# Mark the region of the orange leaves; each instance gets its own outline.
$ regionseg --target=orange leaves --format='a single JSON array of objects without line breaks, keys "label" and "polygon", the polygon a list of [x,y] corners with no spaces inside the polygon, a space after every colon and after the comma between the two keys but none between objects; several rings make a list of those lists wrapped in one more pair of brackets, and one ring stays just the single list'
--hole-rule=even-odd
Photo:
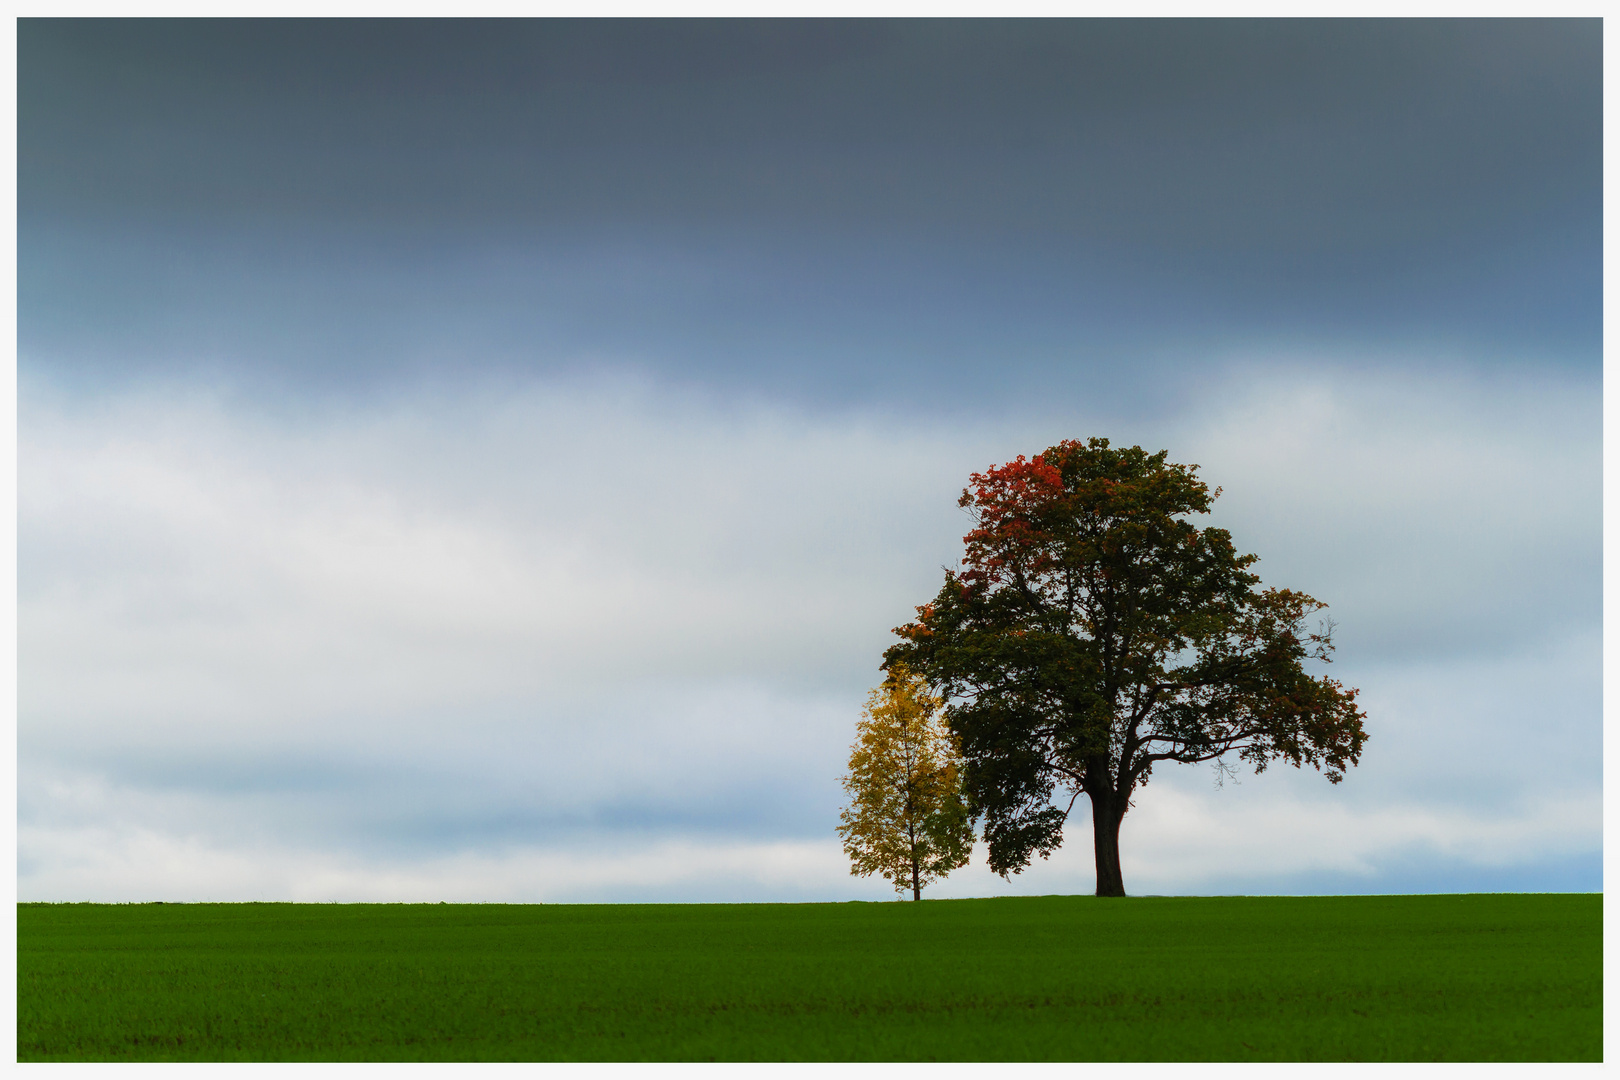
[{"label": "orange leaves", "polygon": [[921,640],[932,636],[933,630],[929,624],[936,612],[932,602],[916,607],[919,617],[917,621],[895,629],[894,633],[913,641]]}]

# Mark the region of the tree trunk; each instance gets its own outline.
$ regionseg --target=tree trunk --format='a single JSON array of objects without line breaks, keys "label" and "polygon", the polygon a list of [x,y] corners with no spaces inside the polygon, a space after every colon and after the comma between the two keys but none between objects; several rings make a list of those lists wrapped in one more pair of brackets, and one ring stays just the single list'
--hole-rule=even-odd
[{"label": "tree trunk", "polygon": [[920,901],[920,877],[918,860],[914,856],[911,863],[912,875],[912,882],[914,897],[914,901]]},{"label": "tree trunk", "polygon": [[1091,794],[1097,896],[1125,897],[1119,854],[1119,830],[1129,799],[1118,799],[1111,793],[1101,795]]}]

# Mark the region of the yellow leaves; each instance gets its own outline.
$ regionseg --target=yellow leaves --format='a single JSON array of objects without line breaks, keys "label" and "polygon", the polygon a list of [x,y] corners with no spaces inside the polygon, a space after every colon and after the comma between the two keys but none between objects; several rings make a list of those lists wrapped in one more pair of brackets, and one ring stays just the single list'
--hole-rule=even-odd
[{"label": "yellow leaves", "polygon": [[896,662],[882,686],[870,693],[850,756],[848,773],[841,781],[850,798],[837,827],[856,876],[878,874],[893,883],[899,893],[911,889],[916,897],[923,886],[967,862],[973,834],[961,793],[960,750],[943,720],[941,699],[929,692],[926,682]]}]

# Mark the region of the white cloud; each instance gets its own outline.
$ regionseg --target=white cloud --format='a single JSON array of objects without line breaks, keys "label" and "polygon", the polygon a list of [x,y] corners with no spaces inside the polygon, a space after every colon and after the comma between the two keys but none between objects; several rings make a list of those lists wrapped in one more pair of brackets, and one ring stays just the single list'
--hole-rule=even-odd
[{"label": "white cloud", "polygon": [[1490,811],[1423,802],[1419,793],[1406,800],[1382,805],[1350,799],[1311,799],[1298,792],[1265,792],[1260,799],[1245,798],[1240,790],[1195,793],[1182,786],[1151,786],[1129,818],[1129,845],[1122,856],[1133,878],[1145,887],[1179,890],[1216,878],[1267,878],[1325,869],[1370,877],[1385,865],[1409,854],[1478,866],[1497,867],[1596,850],[1601,844],[1601,791],[1590,788],[1572,795],[1559,792],[1545,799],[1515,801]]},{"label": "white cloud", "polygon": [[[128,900],[351,902],[581,902],[611,899],[705,901],[887,899],[894,894],[886,881],[852,878],[836,838],[759,841],[723,837],[581,836],[560,844],[514,843],[403,858],[289,845],[267,836],[240,836],[223,843],[184,829],[164,830],[109,819],[99,824],[21,827],[19,846],[27,899],[107,902]],[[1195,792],[1183,776],[1181,783],[1156,783],[1126,820],[1122,853],[1127,887],[1135,894],[1225,891],[1233,881],[1268,884],[1316,873],[1368,887],[1389,867],[1420,859],[1444,870],[1509,867],[1590,852],[1600,846],[1601,794],[1564,795],[1487,814],[1411,803],[1364,806],[1275,792],[1250,800],[1239,791]],[[981,846],[971,865],[929,888],[930,897],[1088,893],[1093,888],[1088,824],[1082,805],[1060,852],[1006,881],[988,872]]]},{"label": "white cloud", "polygon": [[[612,895],[648,900],[722,901],[772,899],[830,900],[828,884],[847,872],[847,863],[835,840],[759,842],[668,840],[620,843],[608,850],[522,848],[495,852],[470,852],[389,862],[309,850],[250,843],[218,848],[191,837],[135,827],[109,827],[74,829],[22,829],[19,841],[23,860],[33,865],[30,896],[47,900],[108,902],[154,900],[230,902],[245,898],[292,902],[465,902],[488,903],[585,902]],[[881,899],[869,882],[836,896]]]},{"label": "white cloud", "polygon": [[[647,851],[679,852],[753,898],[853,889],[830,841],[846,744],[890,629],[933,593],[967,523],[953,504],[968,472],[1068,437],[1105,432],[1203,464],[1202,476],[1226,489],[1218,516],[1270,580],[1328,599],[1342,624],[1339,675],[1365,688],[1373,735],[1365,766],[1340,788],[1236,788],[1209,805],[1156,780],[1139,807],[1136,873],[1193,889],[1205,870],[1165,876],[1183,835],[1260,874],[1318,866],[1304,833],[1422,847],[1470,861],[1487,842],[1516,851],[1592,843],[1597,770],[1559,772],[1551,742],[1597,759],[1599,422],[1586,386],[1546,381],[1496,385],[1444,375],[1394,377],[1274,366],[1242,374],[1200,414],[1112,424],[1106,415],[959,422],[873,413],[821,414],[707,398],[628,379],[477,390],[290,417],[238,401],[151,393],[80,400],[33,386],[23,394],[20,467],[20,891],[24,897],[178,883],[171,897],[381,897],[376,888],[423,896],[454,867],[497,898],[594,897],[683,888]],[[776,879],[735,852],[767,852],[801,869]],[[1379,849],[1335,842],[1336,865],[1354,870]],[[1388,791],[1421,772],[1426,787],[1391,803]],[[1063,858],[1090,885],[1083,843]],[[522,831],[553,830],[539,848]]]},{"label": "white cloud", "polygon": [[1256,367],[1187,432],[1187,457],[1200,462],[1206,481],[1226,487],[1215,518],[1232,529],[1239,547],[1261,554],[1260,574],[1326,599],[1361,652],[1399,659],[1499,652],[1531,640],[1597,626],[1601,614],[1596,589],[1601,567],[1601,403],[1592,382],[1553,378],[1492,380],[1477,375],[1360,373],[1322,365],[1311,372]]}]

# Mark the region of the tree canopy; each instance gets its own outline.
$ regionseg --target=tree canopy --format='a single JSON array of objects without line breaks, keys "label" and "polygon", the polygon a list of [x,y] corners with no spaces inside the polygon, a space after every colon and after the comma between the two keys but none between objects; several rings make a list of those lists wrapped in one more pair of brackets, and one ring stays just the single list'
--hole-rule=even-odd
[{"label": "tree canopy", "polygon": [[943,586],[884,656],[886,668],[916,672],[948,700],[947,718],[964,754],[964,786],[972,814],[983,817],[991,869],[1005,876],[1058,849],[1067,815],[1082,791],[1091,803],[1098,895],[1124,895],[1118,829],[1135,793],[1160,762],[1247,761],[1258,773],[1277,760],[1318,768],[1335,784],[1358,761],[1366,736],[1356,690],[1304,671],[1304,660],[1330,660],[1332,622],[1307,630],[1306,619],[1326,606],[1298,591],[1260,587],[1252,554],[1238,555],[1227,530],[1195,527],[1187,517],[1207,513],[1217,495],[1196,477],[1196,466],[1168,463],[1166,452],[1113,448],[1105,438],[1060,442],[1028,462],[1024,457],[973,475],[959,502],[974,515],[960,573],[947,570]]},{"label": "tree canopy", "polygon": [[842,813],[839,831],[855,875],[881,874],[902,894],[909,888],[918,901],[925,886],[968,862],[974,834],[961,789],[960,758],[955,739],[943,722],[940,699],[930,694],[925,682],[896,661],[882,686],[871,692],[851,752],[848,775],[842,781],[851,803]]}]

